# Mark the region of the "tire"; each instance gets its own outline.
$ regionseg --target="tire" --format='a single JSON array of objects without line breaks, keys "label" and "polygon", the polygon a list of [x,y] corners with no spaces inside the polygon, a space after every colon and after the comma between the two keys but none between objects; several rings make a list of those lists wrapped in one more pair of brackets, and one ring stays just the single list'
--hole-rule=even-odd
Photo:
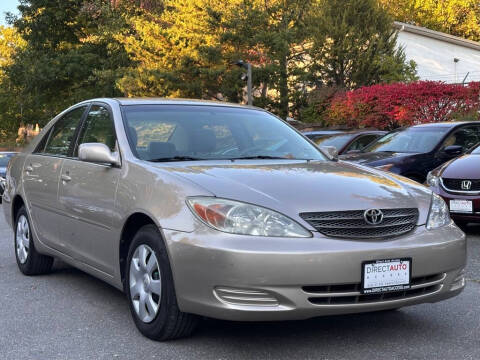
[{"label": "tire", "polygon": [[131,313],[136,326],[143,335],[153,340],[162,341],[186,337],[192,334],[199,320],[197,316],[181,312],[178,308],[171,269],[165,244],[157,227],[153,225],[146,225],[137,232],[130,246],[126,264],[125,279],[125,289]]},{"label": "tire", "polygon": [[52,257],[43,255],[36,251],[29,218],[26,210],[24,206],[22,206],[17,213],[15,222],[14,237],[15,255],[18,267],[23,274],[28,276],[45,274],[50,272],[53,264],[54,259]]}]

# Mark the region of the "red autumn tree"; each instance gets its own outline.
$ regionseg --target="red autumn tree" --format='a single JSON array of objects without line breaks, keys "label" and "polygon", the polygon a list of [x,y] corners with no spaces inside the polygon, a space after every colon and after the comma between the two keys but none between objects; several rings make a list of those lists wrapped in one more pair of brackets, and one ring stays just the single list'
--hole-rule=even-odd
[{"label": "red autumn tree", "polygon": [[446,121],[472,114],[477,120],[480,107],[480,83],[471,83],[467,86],[429,81],[419,81],[410,83],[404,83],[382,84],[364,87],[337,95],[332,101],[327,113],[327,122],[331,125],[344,125],[352,127],[372,127],[389,130],[397,127],[423,123]]}]

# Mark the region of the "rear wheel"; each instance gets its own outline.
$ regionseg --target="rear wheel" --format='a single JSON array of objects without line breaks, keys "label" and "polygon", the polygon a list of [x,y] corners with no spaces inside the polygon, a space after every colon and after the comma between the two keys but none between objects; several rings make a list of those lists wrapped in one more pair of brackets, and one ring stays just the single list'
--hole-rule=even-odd
[{"label": "rear wheel", "polygon": [[37,252],[34,245],[33,236],[28,215],[24,206],[22,206],[17,214],[15,225],[15,237],[14,241],[15,247],[15,253],[17,264],[21,272],[26,275],[38,275],[50,272],[54,259],[51,257],[40,254]]},{"label": "rear wheel", "polygon": [[131,313],[135,323],[140,332],[147,337],[154,340],[167,340],[189,336],[195,328],[198,322],[198,316],[181,312],[178,308],[171,269],[165,245],[157,228],[153,225],[146,225],[137,232],[130,246],[126,267],[126,282],[125,286]]}]

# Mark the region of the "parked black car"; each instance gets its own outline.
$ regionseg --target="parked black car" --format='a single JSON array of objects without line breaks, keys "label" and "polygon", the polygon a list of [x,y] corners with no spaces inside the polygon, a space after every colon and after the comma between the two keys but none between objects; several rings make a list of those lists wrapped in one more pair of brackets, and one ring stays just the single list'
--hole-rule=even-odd
[{"label": "parked black car", "polygon": [[443,122],[418,125],[406,128],[401,128],[389,133],[371,144],[358,153],[340,156],[342,160],[364,164],[405,176],[422,183],[424,182],[428,173],[445,162],[463,154],[480,141],[480,122]]},{"label": "parked black car", "polygon": [[364,148],[372,142],[386,134],[388,132],[376,130],[358,130],[352,131],[330,130],[323,130],[319,131],[314,131],[306,132],[302,133],[318,145],[316,146],[334,146],[337,150],[339,154],[345,154],[351,151],[358,151]]},{"label": "parked black car", "polygon": [[2,202],[2,197],[4,190],[5,186],[6,168],[10,159],[11,158],[18,153],[14,152],[0,152],[0,205]]}]

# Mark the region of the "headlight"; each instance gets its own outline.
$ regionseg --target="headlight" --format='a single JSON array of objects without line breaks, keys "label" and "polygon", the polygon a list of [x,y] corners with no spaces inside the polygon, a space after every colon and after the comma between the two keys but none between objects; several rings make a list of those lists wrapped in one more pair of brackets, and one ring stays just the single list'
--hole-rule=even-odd
[{"label": "headlight", "polygon": [[393,164],[386,164],[384,165],[383,165],[375,167],[377,169],[385,171],[390,171],[390,169],[395,165]]},{"label": "headlight", "polygon": [[439,177],[431,172],[430,171],[427,175],[426,184],[431,187],[438,187],[439,185],[439,181],[440,181]]},{"label": "headlight", "polygon": [[187,199],[187,203],[192,211],[201,221],[218,230],[229,233],[247,235],[279,237],[312,237],[311,233],[299,224],[291,219],[277,212],[258,206],[240,202],[212,197],[192,197]]},{"label": "headlight", "polygon": [[449,210],[445,202],[441,197],[436,194],[432,194],[432,200],[428,218],[427,225],[426,226],[428,230],[433,229],[441,227],[447,225],[451,223],[451,219],[450,217]]}]

